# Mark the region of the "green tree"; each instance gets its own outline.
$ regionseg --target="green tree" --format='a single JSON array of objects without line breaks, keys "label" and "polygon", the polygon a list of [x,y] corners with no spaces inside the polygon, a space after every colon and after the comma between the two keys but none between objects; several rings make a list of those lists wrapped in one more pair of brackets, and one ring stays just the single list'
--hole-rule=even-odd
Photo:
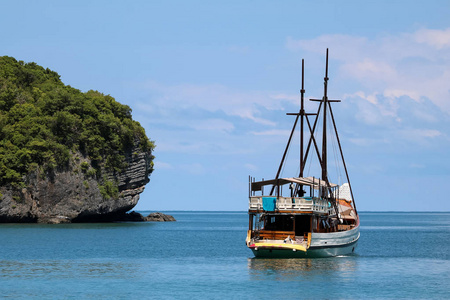
[{"label": "green tree", "polygon": [[[42,67],[34,63],[26,63],[4,55],[0,61],[0,185],[10,184],[14,186],[22,186],[24,175],[33,170],[40,168],[47,171],[57,168],[69,168],[72,154],[78,151],[91,159],[93,169],[87,168],[83,171],[91,174],[105,168],[119,173],[125,168],[124,153],[137,142],[143,151],[153,151],[154,143],[148,139],[141,125],[132,119],[130,107],[119,103],[112,97],[93,90],[84,93],[79,90],[63,84],[58,73]],[[115,189],[110,188],[111,183],[104,183],[105,195],[113,196]]]}]

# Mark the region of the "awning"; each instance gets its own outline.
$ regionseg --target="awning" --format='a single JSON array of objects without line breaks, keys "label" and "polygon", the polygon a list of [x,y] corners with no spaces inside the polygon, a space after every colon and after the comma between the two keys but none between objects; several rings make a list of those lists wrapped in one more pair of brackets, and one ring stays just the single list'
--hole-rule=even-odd
[{"label": "awning", "polygon": [[334,196],[337,198],[346,200],[351,202],[352,200],[351,194],[350,187],[348,183],[345,183],[341,185],[338,190],[335,191]]},{"label": "awning", "polygon": [[[289,178],[282,178],[260,181],[256,182],[252,182],[252,191],[259,191],[261,190],[263,186],[272,185],[279,185],[279,186],[291,183],[293,183],[301,185],[311,186],[315,189],[318,189],[320,185],[321,186],[327,186],[326,181],[317,178],[311,177],[293,177]],[[329,183],[330,188],[331,187],[337,187],[338,185],[337,184]]]}]

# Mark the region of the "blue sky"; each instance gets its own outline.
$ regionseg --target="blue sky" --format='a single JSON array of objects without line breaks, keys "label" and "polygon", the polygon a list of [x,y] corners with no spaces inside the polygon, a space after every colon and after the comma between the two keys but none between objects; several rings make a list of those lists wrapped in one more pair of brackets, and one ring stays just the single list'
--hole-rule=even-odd
[{"label": "blue sky", "polygon": [[[450,1],[278,1],[125,1],[0,1],[0,54],[28,62],[32,61],[59,72],[64,83],[84,91],[94,89],[112,96],[133,109],[133,117],[143,125],[149,137],[156,142],[155,169],[136,209],[143,210],[247,210],[248,177],[269,178],[275,174],[294,119],[285,113],[298,111],[301,68],[301,58],[305,59],[306,99],[322,97],[325,50],[330,48],[329,97],[343,100],[334,109],[358,210],[450,211],[446,188],[450,180]],[[297,148],[292,148],[289,163],[282,176],[294,176],[298,167]],[[313,111],[318,105],[308,101],[306,109]]]}]

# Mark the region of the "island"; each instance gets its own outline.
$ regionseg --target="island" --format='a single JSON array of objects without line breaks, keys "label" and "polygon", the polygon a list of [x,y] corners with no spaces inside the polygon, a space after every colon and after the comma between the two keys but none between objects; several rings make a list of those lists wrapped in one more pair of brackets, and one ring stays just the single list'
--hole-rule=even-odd
[{"label": "island", "polygon": [[112,97],[93,90],[83,92],[62,82],[58,73],[33,63],[26,63],[4,55],[0,60],[0,222],[28,222],[49,223],[90,222],[123,220],[127,214],[137,203],[153,170],[153,152],[155,145],[147,136],[143,127],[136,121],[132,119],[131,108],[118,102]]}]

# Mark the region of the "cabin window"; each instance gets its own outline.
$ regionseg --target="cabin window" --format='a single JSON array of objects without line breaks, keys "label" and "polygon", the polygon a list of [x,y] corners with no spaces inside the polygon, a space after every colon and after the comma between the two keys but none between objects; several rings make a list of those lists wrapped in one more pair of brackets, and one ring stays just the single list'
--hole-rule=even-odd
[{"label": "cabin window", "polygon": [[309,215],[296,215],[295,218],[295,235],[298,236],[302,236],[306,233],[311,232],[311,216]]},{"label": "cabin window", "polygon": [[271,215],[273,216],[268,216],[267,215],[264,229],[266,230],[283,231],[293,231],[294,227],[293,220],[293,216],[285,215]]}]

